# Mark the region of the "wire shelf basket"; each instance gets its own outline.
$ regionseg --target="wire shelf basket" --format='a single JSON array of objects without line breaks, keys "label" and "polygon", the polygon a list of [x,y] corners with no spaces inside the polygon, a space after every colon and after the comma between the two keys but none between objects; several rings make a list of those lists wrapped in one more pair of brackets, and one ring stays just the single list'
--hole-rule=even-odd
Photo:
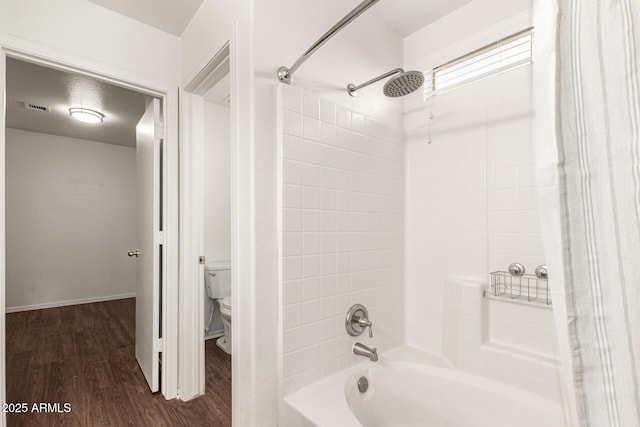
[{"label": "wire shelf basket", "polygon": [[552,303],[547,278],[540,278],[535,275],[526,274],[520,275],[513,275],[506,271],[496,271],[490,273],[490,294],[494,297],[502,298],[550,306]]}]

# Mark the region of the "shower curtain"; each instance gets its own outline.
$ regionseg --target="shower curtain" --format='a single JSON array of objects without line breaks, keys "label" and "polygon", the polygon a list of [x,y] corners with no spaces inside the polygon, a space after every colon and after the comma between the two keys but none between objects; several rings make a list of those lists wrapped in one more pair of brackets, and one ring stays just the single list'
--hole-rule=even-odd
[{"label": "shower curtain", "polygon": [[558,177],[562,234],[562,259],[564,267],[564,293],[566,297],[566,324],[568,328],[573,369],[573,382],[579,425],[593,427],[640,427],[640,399],[639,395],[640,367],[640,0],[557,0],[556,54],[556,134],[558,154]]}]

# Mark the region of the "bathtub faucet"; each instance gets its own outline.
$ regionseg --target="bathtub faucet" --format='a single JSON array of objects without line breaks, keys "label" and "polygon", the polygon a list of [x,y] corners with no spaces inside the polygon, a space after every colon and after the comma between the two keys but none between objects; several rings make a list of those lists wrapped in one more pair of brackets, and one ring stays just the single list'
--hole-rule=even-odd
[{"label": "bathtub faucet", "polygon": [[353,346],[353,353],[357,355],[368,357],[372,362],[378,361],[378,356],[376,348],[371,348],[357,341]]}]

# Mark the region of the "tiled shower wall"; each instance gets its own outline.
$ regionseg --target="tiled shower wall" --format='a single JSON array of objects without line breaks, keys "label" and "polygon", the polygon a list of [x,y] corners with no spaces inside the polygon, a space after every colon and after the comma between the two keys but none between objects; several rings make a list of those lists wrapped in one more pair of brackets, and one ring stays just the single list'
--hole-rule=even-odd
[{"label": "tiled shower wall", "polygon": [[[352,355],[351,346],[356,340],[383,351],[403,343],[403,199],[404,147],[401,132],[397,129],[293,86],[284,86],[280,89],[279,128],[282,158],[280,273],[281,363],[280,370],[284,395],[363,360]],[[375,336],[371,340],[366,333],[356,339],[347,335],[344,323],[347,309],[354,303],[364,304],[368,309]]]}]

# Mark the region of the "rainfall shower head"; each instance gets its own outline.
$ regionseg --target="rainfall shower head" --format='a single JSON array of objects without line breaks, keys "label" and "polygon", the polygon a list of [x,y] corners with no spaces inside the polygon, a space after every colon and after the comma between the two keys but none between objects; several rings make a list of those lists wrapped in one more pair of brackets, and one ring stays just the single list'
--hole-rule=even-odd
[{"label": "rainfall shower head", "polygon": [[388,97],[399,97],[407,95],[422,87],[425,79],[423,73],[419,71],[408,71],[399,74],[386,82],[383,88],[384,95]]},{"label": "rainfall shower head", "polygon": [[347,86],[348,91],[351,96],[355,96],[358,90],[392,75],[399,74],[385,83],[383,90],[384,95],[388,97],[399,97],[407,95],[422,87],[424,80],[424,74],[419,71],[409,71],[405,72],[401,67],[381,75],[358,86],[351,84]]}]

